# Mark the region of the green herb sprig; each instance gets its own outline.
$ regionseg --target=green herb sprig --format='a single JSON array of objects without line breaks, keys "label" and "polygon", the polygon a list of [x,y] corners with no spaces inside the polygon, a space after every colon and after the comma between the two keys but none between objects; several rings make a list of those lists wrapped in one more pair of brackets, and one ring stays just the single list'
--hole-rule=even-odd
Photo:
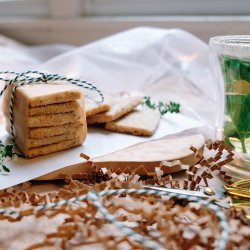
[{"label": "green herb sprig", "polygon": [[5,145],[7,146],[0,144],[0,173],[1,173],[5,174],[10,172],[10,169],[5,165],[4,164],[4,160],[7,158],[12,158],[14,156],[13,151],[13,145],[11,144]]},{"label": "green herb sprig", "polygon": [[234,149],[235,147],[230,139],[234,138],[238,139],[241,145],[242,153],[248,153],[247,143],[246,141],[250,136],[250,71],[250,63],[245,61],[234,58],[224,56],[220,58],[220,62],[222,67],[222,71],[225,83],[226,99],[225,98],[226,115],[231,119],[225,122],[224,127],[224,139],[228,145]]},{"label": "green herb sprig", "polygon": [[145,96],[144,99],[144,105],[151,109],[157,110],[159,111],[161,115],[163,115],[169,112],[172,113],[179,113],[180,111],[180,105],[181,104],[170,101],[168,105],[168,103],[164,103],[160,101],[161,102],[156,103],[151,100],[151,97],[147,96]]}]

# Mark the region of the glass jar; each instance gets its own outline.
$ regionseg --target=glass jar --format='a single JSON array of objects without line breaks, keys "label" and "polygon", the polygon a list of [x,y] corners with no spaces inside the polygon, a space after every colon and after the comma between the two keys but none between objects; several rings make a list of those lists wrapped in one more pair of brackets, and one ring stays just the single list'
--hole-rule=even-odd
[{"label": "glass jar", "polygon": [[222,139],[231,147],[233,148],[236,154],[233,164],[238,167],[246,169],[250,171],[250,35],[245,36],[220,36],[211,38],[209,42],[214,80],[218,87],[218,105],[217,128],[217,138]]}]

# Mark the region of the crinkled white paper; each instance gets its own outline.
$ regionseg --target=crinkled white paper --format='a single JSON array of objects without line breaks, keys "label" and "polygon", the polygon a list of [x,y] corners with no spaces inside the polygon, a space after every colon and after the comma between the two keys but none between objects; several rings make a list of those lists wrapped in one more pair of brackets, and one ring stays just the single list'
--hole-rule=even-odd
[{"label": "crinkled white paper", "polygon": [[[136,28],[106,38],[81,47],[77,47],[62,45],[53,45],[30,47],[3,40],[4,45],[0,46],[0,71],[7,70],[21,71],[32,70],[37,70],[55,73],[88,81],[93,83],[103,91],[109,93],[133,92],[137,91],[145,95],[150,96],[157,101],[178,101],[181,105],[181,115],[167,115],[166,120],[162,118],[160,126],[153,138],[145,138],[108,132],[96,129],[90,129],[87,139],[83,146],[71,150],[29,160],[20,159],[16,162],[8,162],[11,172],[9,176],[0,176],[0,189],[5,188],[45,174],[66,166],[78,163],[82,160],[78,155],[82,152],[88,154],[92,157],[101,156],[146,140],[155,139],[191,128],[198,127],[205,124],[204,135],[211,136],[215,122],[216,115],[215,100],[215,87],[212,83],[209,67],[208,52],[208,46],[203,42],[185,31],[174,29],[170,30],[153,28]],[[3,138],[4,129],[0,131]]]}]

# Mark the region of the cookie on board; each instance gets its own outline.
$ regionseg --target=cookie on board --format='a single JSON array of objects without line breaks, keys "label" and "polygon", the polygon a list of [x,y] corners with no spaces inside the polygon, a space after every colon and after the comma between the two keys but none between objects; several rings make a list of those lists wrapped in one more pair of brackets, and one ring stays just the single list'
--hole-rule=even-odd
[{"label": "cookie on board", "polygon": [[86,98],[85,103],[86,117],[89,117],[99,113],[105,112],[109,110],[110,110],[111,106],[111,99],[107,97],[105,97],[104,100],[104,102],[99,104],[93,101]]},{"label": "cookie on board", "polygon": [[117,119],[133,110],[134,108],[143,103],[143,98],[139,97],[127,97],[125,98],[117,99],[117,100],[113,102],[111,107],[109,111],[101,113],[91,116],[87,118],[87,123],[89,124],[102,123],[106,123]]},{"label": "cookie on board", "polygon": [[146,136],[150,136],[154,134],[155,130],[156,130],[160,120],[160,116],[159,112],[149,109],[144,109],[140,110],[135,110],[117,120],[109,122],[105,125],[105,129],[116,132],[134,134],[132,135]]}]

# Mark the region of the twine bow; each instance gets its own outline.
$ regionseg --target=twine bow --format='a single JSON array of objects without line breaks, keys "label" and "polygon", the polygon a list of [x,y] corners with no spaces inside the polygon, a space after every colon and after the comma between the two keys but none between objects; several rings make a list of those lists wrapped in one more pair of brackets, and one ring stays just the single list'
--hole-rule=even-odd
[{"label": "twine bow", "polygon": [[[97,92],[100,96],[100,100],[94,100],[98,103],[102,103],[104,99],[103,95],[99,89],[95,86],[89,82],[80,80],[81,79],[69,78],[56,74],[42,73],[44,72],[34,71],[29,71],[21,73],[6,71],[4,72],[0,72],[0,75],[14,75],[14,79],[13,77],[9,79],[7,78],[0,77],[0,81],[4,81],[5,85],[1,92],[0,93],[0,98],[6,90],[7,90],[8,86],[14,85],[10,98],[10,109],[9,107],[10,121],[11,135],[13,143],[15,143],[15,137],[13,119],[13,109],[15,97],[15,93],[17,89],[18,88],[25,85],[40,84],[49,83],[47,82],[54,81],[52,82],[59,81],[65,81],[69,83],[70,84],[75,85],[82,88]],[[90,96],[86,95],[87,98],[94,99]]]}]

